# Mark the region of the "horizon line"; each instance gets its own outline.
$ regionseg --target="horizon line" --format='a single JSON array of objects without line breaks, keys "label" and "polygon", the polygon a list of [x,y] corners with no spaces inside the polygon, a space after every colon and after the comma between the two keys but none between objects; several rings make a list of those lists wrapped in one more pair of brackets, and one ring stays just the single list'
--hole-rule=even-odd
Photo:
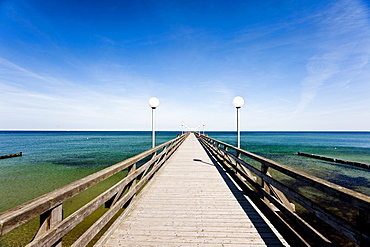
[{"label": "horizon line", "polygon": [[[66,132],[71,131],[71,132],[76,131],[108,131],[106,132],[113,131],[146,131],[151,132],[151,130],[126,129],[0,129],[0,131],[62,131]],[[370,130],[241,130],[241,132],[370,132]],[[207,132],[236,132],[236,130],[204,130],[205,134]],[[178,132],[182,132],[183,130],[163,130],[159,129],[158,131]],[[189,130],[191,131],[183,131],[185,132],[196,132],[196,130]],[[203,130],[199,130],[197,131],[203,132]]]}]

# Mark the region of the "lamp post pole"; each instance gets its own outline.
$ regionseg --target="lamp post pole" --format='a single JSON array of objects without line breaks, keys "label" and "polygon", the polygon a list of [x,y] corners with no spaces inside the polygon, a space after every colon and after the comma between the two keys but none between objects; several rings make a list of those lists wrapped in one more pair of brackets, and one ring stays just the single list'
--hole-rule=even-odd
[{"label": "lamp post pole", "polygon": [[203,134],[204,136],[205,128],[205,124],[206,126],[205,122],[202,123],[203,127]]},{"label": "lamp post pole", "polygon": [[155,110],[159,105],[159,100],[155,97],[151,97],[153,98],[150,98],[148,103],[149,105],[152,109],[152,148],[156,147],[155,146],[155,127],[154,129],[155,123]]},{"label": "lamp post pole", "polygon": [[233,104],[235,108],[236,106],[237,114],[237,147],[240,148],[240,115],[240,109],[244,104],[244,99],[242,97],[238,96],[233,99]]},{"label": "lamp post pole", "polygon": [[237,114],[237,147],[240,148],[240,107],[238,107],[236,108]]},{"label": "lamp post pole", "polygon": [[184,134],[184,122],[181,122],[182,130],[182,134]]},{"label": "lamp post pole", "polygon": [[155,108],[152,108],[152,148],[156,147],[155,146],[155,120],[154,122],[155,116]]}]

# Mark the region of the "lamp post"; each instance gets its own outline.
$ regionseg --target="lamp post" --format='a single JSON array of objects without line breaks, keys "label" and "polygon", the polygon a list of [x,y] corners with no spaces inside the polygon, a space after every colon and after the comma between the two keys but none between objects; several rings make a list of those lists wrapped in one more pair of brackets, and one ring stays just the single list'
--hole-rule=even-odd
[{"label": "lamp post", "polygon": [[184,134],[184,122],[181,122],[182,130],[182,134]]},{"label": "lamp post", "polygon": [[242,97],[238,96],[233,99],[233,104],[235,108],[236,106],[237,114],[237,147],[240,148],[240,121],[239,112],[240,108],[244,105],[244,99]]},{"label": "lamp post", "polygon": [[149,105],[152,109],[152,148],[156,147],[155,146],[155,130],[154,126],[155,122],[154,123],[155,115],[155,110],[159,105],[159,100],[155,97],[153,97],[149,99],[148,103]]},{"label": "lamp post", "polygon": [[205,122],[202,123],[203,127],[203,136],[204,134],[205,124],[206,126]]}]

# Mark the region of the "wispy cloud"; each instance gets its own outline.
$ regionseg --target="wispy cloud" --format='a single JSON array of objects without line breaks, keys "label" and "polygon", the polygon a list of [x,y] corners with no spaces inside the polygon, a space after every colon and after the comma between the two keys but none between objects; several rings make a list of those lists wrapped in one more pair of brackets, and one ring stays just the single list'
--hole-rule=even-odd
[{"label": "wispy cloud", "polygon": [[351,81],[350,77],[354,70],[358,71],[365,67],[368,62],[370,53],[370,46],[365,44],[370,42],[370,35],[368,30],[369,26],[369,15],[359,1],[340,1],[325,12],[318,18],[319,32],[321,38],[317,39],[316,49],[320,52],[310,58],[306,65],[307,76],[301,82],[301,93],[300,100],[295,110],[295,113],[302,112],[316,97],[319,91],[327,81],[335,75],[346,72],[347,79],[341,84],[346,85]]},{"label": "wispy cloud", "polygon": [[4,76],[5,73],[16,74],[33,78],[45,81],[46,79],[43,77],[26,69],[11,62],[3,58],[0,58],[0,66],[1,66],[0,70],[1,74],[3,74]]},{"label": "wispy cloud", "polygon": [[216,81],[206,81],[201,83],[199,90],[199,92],[201,92],[200,98],[203,97],[201,98],[207,99],[207,103],[208,105],[213,107],[214,108],[218,108],[225,105],[230,105],[232,100],[236,95],[236,94],[240,94],[240,92],[235,92],[231,86],[221,81],[220,81],[214,80]]},{"label": "wispy cloud", "polygon": [[13,85],[17,87],[20,87],[24,89],[31,88],[29,89],[35,88],[39,86],[44,89],[51,88],[57,86],[65,85],[67,82],[53,77],[49,75],[41,74],[25,68],[14,63],[10,61],[0,57],[0,81],[8,85]]},{"label": "wispy cloud", "polygon": [[302,88],[300,101],[295,111],[296,113],[303,111],[306,107],[308,105],[313,101],[322,85],[323,85],[325,81],[331,77],[339,71],[339,64],[338,66],[339,59],[336,53],[329,54],[325,54],[321,56],[318,56],[311,58],[306,66],[306,69],[309,75],[303,80],[301,84]]},{"label": "wispy cloud", "polygon": [[290,100],[285,98],[279,97],[273,97],[278,100],[286,103],[293,104],[293,101]]},{"label": "wispy cloud", "polygon": [[[145,112],[147,106],[142,98],[147,93],[138,91],[137,94],[122,94],[126,90],[118,85],[119,83],[114,84],[108,83],[104,84],[92,85],[77,83],[68,81],[63,78],[58,78],[48,75],[41,75],[36,72],[24,68],[3,58],[0,58],[0,111],[6,115],[11,116],[15,119],[22,119],[29,126],[39,118],[39,124],[30,128],[74,128],[90,128],[115,128],[119,129],[136,122],[138,127],[142,121],[143,117],[139,112]],[[15,128],[13,125],[8,126],[6,122],[1,122],[0,128]],[[122,119],[126,122],[121,125]]]}]

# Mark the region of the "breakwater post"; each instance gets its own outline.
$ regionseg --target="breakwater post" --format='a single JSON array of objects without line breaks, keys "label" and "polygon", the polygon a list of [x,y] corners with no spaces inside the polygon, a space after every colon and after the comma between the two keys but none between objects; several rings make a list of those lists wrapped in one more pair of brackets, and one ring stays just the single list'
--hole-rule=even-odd
[{"label": "breakwater post", "polygon": [[331,162],[343,164],[350,165],[363,168],[370,169],[370,165],[362,163],[356,162],[348,161],[322,156],[311,154],[306,153],[298,152],[298,155],[313,158],[323,160]]},{"label": "breakwater post", "polygon": [[16,154],[12,154],[0,156],[0,159],[3,159],[15,157],[22,156],[22,152]]}]

